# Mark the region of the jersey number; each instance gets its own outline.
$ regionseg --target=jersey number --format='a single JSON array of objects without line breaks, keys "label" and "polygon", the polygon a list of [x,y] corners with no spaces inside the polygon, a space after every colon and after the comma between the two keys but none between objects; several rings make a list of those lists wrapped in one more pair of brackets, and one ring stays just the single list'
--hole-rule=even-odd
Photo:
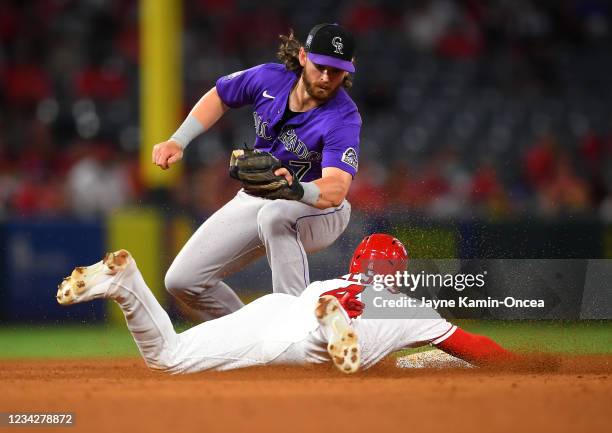
[{"label": "jersey number", "polygon": [[311,168],[312,164],[312,162],[308,161],[296,161],[292,160],[287,163],[293,168],[294,168],[295,175],[300,182],[304,176],[309,169]]}]

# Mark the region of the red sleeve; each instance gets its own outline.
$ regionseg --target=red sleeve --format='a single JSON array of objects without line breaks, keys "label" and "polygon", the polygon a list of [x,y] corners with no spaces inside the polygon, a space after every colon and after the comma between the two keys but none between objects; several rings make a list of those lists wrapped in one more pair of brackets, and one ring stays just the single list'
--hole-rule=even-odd
[{"label": "red sleeve", "polygon": [[488,337],[470,333],[458,328],[450,336],[436,345],[436,347],[451,355],[462,359],[476,365],[488,365],[498,363],[504,363],[518,359],[517,355],[503,348]]}]

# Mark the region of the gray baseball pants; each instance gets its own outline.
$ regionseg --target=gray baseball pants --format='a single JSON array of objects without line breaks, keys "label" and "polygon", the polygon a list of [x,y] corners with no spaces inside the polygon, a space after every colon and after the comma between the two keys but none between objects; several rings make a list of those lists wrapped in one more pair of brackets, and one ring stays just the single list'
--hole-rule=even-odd
[{"label": "gray baseball pants", "polygon": [[298,295],[310,284],[307,254],[326,248],[334,242],[347,227],[350,217],[351,206],[346,200],[338,207],[321,210],[297,201],[281,200],[269,200],[251,196],[240,190],[237,195],[203,223],[188,241],[171,264],[165,277],[165,288],[182,303],[194,320],[205,321],[223,316],[241,308],[243,304],[235,292],[221,280],[266,254],[272,273],[273,292]]}]

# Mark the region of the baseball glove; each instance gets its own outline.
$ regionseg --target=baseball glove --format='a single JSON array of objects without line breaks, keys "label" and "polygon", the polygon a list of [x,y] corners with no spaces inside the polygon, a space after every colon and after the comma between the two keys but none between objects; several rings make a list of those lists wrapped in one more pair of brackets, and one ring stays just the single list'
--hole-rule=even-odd
[{"label": "baseball glove", "polygon": [[298,180],[294,176],[292,171],[286,167],[292,175],[293,179],[291,186],[284,176],[278,176],[273,173],[284,166],[275,156],[268,152],[261,152],[250,149],[240,150],[233,151],[231,156],[229,170],[230,177],[241,181],[244,191],[251,195],[269,199],[276,199],[299,200],[303,197],[304,191]]}]

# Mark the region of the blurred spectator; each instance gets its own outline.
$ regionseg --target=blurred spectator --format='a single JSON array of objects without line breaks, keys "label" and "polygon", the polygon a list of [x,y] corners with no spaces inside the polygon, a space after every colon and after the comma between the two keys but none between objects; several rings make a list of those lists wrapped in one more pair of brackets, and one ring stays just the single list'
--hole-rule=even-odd
[{"label": "blurred spectator", "polygon": [[458,16],[458,7],[456,3],[448,0],[435,0],[431,1],[423,1],[415,2],[415,6],[407,8],[404,19],[404,30],[413,46],[423,50],[432,50],[445,33],[450,25]]},{"label": "blurred spectator", "polygon": [[598,134],[591,129],[584,134],[580,140],[580,152],[582,157],[587,164],[589,168],[594,170],[599,171],[604,160],[605,152],[604,142]]},{"label": "blurred spectator", "polygon": [[471,186],[471,198],[472,202],[477,208],[481,208],[485,214],[499,217],[500,216],[507,215],[511,213],[508,200],[507,195],[499,178],[498,173],[494,166],[486,161],[477,168],[472,179]]},{"label": "blurred spectator", "polygon": [[22,63],[9,66],[4,72],[4,81],[3,92],[6,96],[8,102],[14,107],[28,107],[47,97],[51,94],[51,84],[46,72],[40,65],[28,63]]},{"label": "blurred spectator", "polygon": [[546,132],[539,137],[535,143],[526,154],[524,162],[526,175],[531,187],[536,190],[546,186],[552,181],[555,174],[555,161],[558,150],[558,146],[554,137],[550,132]]},{"label": "blurred spectator", "polygon": [[85,154],[69,171],[67,177],[67,193],[70,200],[71,209],[76,215],[89,217],[106,214],[126,204],[133,193],[131,188],[129,170],[127,166],[113,159],[114,153],[107,143],[93,143],[88,145]]},{"label": "blurred spectator", "polygon": [[460,59],[473,59],[480,55],[483,45],[482,36],[477,26],[465,19],[455,21],[450,24],[448,29],[439,39],[437,43],[437,51],[444,56]]},{"label": "blurred spectator", "polygon": [[351,29],[357,37],[362,37],[369,32],[382,29],[389,25],[389,23],[392,17],[380,5],[369,1],[361,0],[351,4],[344,22],[344,25]]},{"label": "blurred spectator", "polygon": [[589,193],[587,183],[575,173],[567,154],[563,154],[557,159],[553,177],[549,182],[543,185],[538,191],[539,206],[545,215],[570,214],[577,212],[584,212],[589,209],[590,201]]},{"label": "blurred spectator", "polygon": [[115,62],[104,66],[92,65],[83,68],[77,75],[75,85],[77,96],[81,98],[89,98],[105,100],[116,99],[125,95],[127,87],[127,82],[120,69],[120,65]]}]

